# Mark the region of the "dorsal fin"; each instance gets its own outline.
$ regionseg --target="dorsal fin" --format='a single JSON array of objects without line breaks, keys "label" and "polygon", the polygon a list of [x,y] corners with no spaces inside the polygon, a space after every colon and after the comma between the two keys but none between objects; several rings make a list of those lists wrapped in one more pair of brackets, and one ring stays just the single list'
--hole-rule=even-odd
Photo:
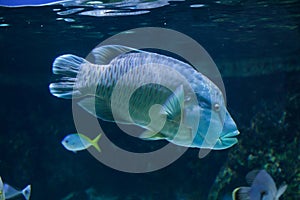
[{"label": "dorsal fin", "polygon": [[260,171],[261,170],[253,170],[249,172],[246,176],[246,180],[249,185],[253,185],[251,184],[253,183],[255,178]]},{"label": "dorsal fin", "polygon": [[260,170],[258,174],[257,174],[253,183],[251,184],[254,185],[263,185],[265,188],[265,190],[274,191],[276,191],[276,186],[274,181],[272,177],[264,170]]},{"label": "dorsal fin", "polygon": [[110,63],[110,61],[121,54],[127,53],[130,52],[145,52],[134,48],[129,47],[120,45],[104,45],[106,46],[101,46],[96,48],[92,50],[92,55],[93,55],[95,60],[95,64],[104,65],[106,65]]},{"label": "dorsal fin", "polygon": [[276,199],[280,199],[278,198],[284,193],[287,188],[287,186],[288,185],[284,184],[282,185],[281,185],[277,191],[276,195]]}]

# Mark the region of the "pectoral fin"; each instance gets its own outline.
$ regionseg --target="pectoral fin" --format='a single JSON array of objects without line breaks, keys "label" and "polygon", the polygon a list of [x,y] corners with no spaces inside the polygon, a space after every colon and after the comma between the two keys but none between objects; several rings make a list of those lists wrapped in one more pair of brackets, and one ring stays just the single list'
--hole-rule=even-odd
[{"label": "pectoral fin", "polygon": [[178,116],[180,114],[182,118],[183,113],[184,101],[184,94],[183,85],[180,85],[174,92],[167,100],[164,104],[163,107],[163,111],[162,109],[161,114],[167,115],[167,118],[173,120],[175,120]]}]

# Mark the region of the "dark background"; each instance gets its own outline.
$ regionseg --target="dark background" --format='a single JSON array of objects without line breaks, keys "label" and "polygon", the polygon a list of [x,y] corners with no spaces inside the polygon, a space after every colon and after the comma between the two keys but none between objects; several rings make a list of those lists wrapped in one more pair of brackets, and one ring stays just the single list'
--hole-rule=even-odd
[{"label": "dark background", "polygon": [[[298,57],[300,48],[299,27],[299,1],[237,1],[231,4],[220,4],[204,2],[208,6],[201,8],[189,8],[195,1],[173,2],[169,6],[154,9],[146,15],[101,18],[75,15],[67,16],[76,20],[71,23],[55,20],[59,16],[52,10],[56,8],[67,9],[60,6],[29,8],[0,8],[0,22],[11,25],[7,27],[0,27],[0,90],[1,94],[0,109],[0,175],[4,181],[20,189],[27,184],[32,184],[32,199],[61,199],[71,193],[75,194],[71,199],[88,199],[85,192],[89,188],[94,188],[99,195],[115,196],[121,199],[141,199],[146,196],[155,199],[206,199],[213,194],[219,193],[218,199],[222,199],[225,194],[230,194],[233,188],[246,184],[244,178],[246,173],[255,168],[265,168],[274,178],[279,187],[280,181],[285,181],[290,185],[283,199],[299,199],[299,187],[297,192],[299,181],[299,157],[299,120],[299,61],[293,58]],[[247,62],[250,58],[253,63],[246,72],[240,68],[229,68],[224,76],[228,107],[241,132],[238,145],[223,151],[214,151],[202,160],[198,159],[198,150],[190,149],[178,160],[170,166],[156,172],[144,174],[129,174],[113,170],[98,162],[86,151],[75,154],[65,150],[60,143],[64,136],[76,131],[72,116],[71,101],[55,98],[49,93],[48,86],[53,78],[51,70],[52,62],[57,56],[68,53],[84,57],[99,43],[115,33],[126,30],[145,26],[164,27],[179,31],[193,38],[204,47],[220,67],[224,63]],[[285,65],[265,64],[265,59],[275,59],[284,60]],[[113,123],[105,123],[110,132],[118,131]],[[114,138],[126,144],[126,139],[119,134],[120,138]],[[250,155],[257,156],[252,163],[248,160]],[[264,69],[257,70],[255,63],[259,66],[266,65]],[[138,140],[130,143],[139,145]],[[221,185],[217,180],[222,177]],[[229,176],[221,176],[226,172]]]}]

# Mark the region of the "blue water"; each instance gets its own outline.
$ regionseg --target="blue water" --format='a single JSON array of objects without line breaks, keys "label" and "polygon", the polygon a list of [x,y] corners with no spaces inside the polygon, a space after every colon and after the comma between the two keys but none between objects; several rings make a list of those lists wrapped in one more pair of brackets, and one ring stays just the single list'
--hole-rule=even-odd
[{"label": "blue water", "polygon": [[[77,12],[66,15],[58,13],[76,8],[83,8],[86,12],[97,8],[78,5],[74,7],[59,5],[36,7],[6,8],[0,6],[0,80],[1,102],[0,117],[1,121],[0,142],[0,175],[3,181],[20,189],[29,184],[33,185],[31,200],[65,199],[76,200],[113,199],[131,200],[150,199],[179,200],[228,199],[234,188],[247,185],[245,174],[254,169],[266,169],[278,186],[284,181],[289,187],[280,199],[300,199],[300,164],[299,160],[300,118],[300,70],[298,57],[300,52],[299,11],[300,1],[224,1],[175,1],[161,7],[145,9],[148,13],[126,16],[109,16],[101,17],[81,15]],[[72,114],[72,102],[54,97],[49,92],[48,86],[54,79],[51,69],[53,60],[60,55],[70,53],[84,57],[102,41],[119,32],[141,27],[160,27],[175,30],[188,35],[204,47],[219,68],[225,85],[228,108],[240,131],[238,144],[226,150],[210,152],[204,159],[198,159],[198,150],[190,149],[174,163],[167,167],[151,173],[134,174],[117,171],[102,164],[86,151],[75,153],[67,151],[60,143],[65,135],[76,131]],[[110,138],[118,145],[130,150],[159,148],[167,143],[163,141],[153,142],[140,141],[123,135],[114,123],[99,122],[112,134]],[[119,9],[113,6],[109,8]]]}]

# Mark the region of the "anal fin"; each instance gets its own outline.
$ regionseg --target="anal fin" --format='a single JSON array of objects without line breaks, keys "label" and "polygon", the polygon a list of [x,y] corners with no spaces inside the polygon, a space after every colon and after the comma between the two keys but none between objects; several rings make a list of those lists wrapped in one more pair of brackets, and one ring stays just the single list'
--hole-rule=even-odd
[{"label": "anal fin", "polygon": [[165,136],[161,133],[159,131],[159,133],[149,130],[144,131],[139,137],[139,138],[146,140],[160,140],[165,139]]}]

